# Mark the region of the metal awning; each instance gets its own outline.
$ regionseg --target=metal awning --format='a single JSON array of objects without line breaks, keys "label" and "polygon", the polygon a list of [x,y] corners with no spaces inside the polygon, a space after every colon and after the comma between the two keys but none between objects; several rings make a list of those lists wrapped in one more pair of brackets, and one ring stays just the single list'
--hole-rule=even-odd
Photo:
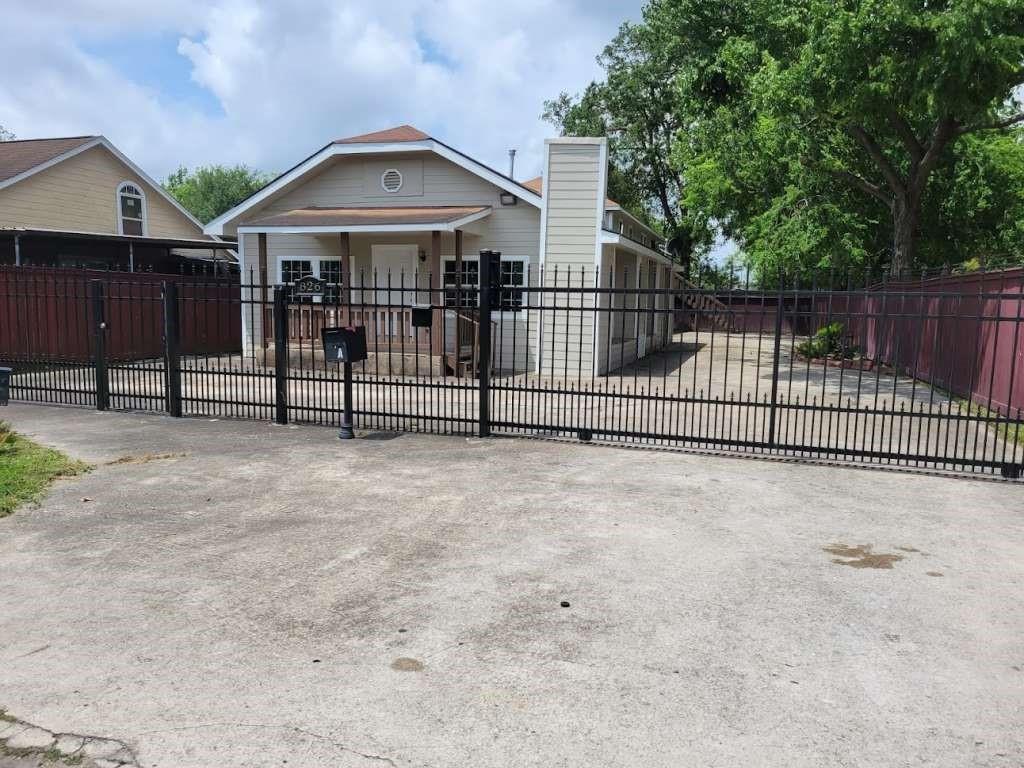
[{"label": "metal awning", "polygon": [[238,226],[238,233],[297,233],[445,231],[450,232],[490,215],[493,209],[489,206],[418,206],[414,207],[396,206],[387,207],[307,207],[244,222]]},{"label": "metal awning", "polygon": [[0,237],[9,236],[50,238],[130,243],[135,245],[171,248],[235,251],[237,244],[233,242],[207,239],[169,238],[161,237],[139,236],[65,230],[56,230],[10,227],[0,227]]}]

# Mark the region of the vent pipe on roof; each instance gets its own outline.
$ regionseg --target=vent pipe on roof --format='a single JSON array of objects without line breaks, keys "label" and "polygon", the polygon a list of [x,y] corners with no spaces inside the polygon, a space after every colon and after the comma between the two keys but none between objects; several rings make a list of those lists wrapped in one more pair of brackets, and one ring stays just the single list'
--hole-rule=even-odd
[{"label": "vent pipe on roof", "polygon": [[515,158],[517,150],[515,149],[508,149],[509,159],[509,170],[508,177],[514,180],[514,174]]}]

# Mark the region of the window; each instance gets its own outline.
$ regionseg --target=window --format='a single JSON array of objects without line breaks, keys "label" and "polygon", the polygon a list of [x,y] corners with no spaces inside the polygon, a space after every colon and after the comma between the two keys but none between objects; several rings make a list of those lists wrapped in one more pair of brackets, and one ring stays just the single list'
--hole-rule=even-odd
[{"label": "window", "polygon": [[523,307],[523,290],[525,271],[525,265],[523,261],[501,261],[501,289],[500,308],[505,311],[517,311]]},{"label": "window", "polygon": [[[477,257],[463,258],[461,279],[457,282],[456,277],[456,263],[454,259],[445,259],[444,267],[445,307],[456,307],[459,297],[456,286],[470,290],[461,294],[461,308],[475,308],[478,304],[479,266]],[[526,260],[519,258],[501,259],[501,289],[498,310],[517,312],[523,308],[523,290],[526,280]]]},{"label": "window", "polygon": [[[479,283],[479,268],[478,261],[463,259],[462,264],[462,272],[460,281],[456,279],[456,261],[452,259],[445,259],[444,267],[445,307],[456,307],[461,297],[461,308],[477,307],[477,291]],[[459,295],[456,286],[466,289],[470,289],[470,292]]]},{"label": "window", "polygon": [[[279,263],[280,265],[280,280],[282,284],[289,287],[285,289],[286,300],[291,300],[291,291],[290,287],[299,279],[305,276],[314,274],[312,268],[312,263],[310,260],[290,259],[281,259]],[[301,299],[301,301],[310,301],[309,297]]]},{"label": "window", "polygon": [[117,188],[118,234],[142,236],[146,234],[146,210],[144,194],[139,186],[131,182],[124,182]]},{"label": "window", "polygon": [[342,262],[339,260],[321,260],[320,264],[319,277],[326,282],[324,297],[324,302],[337,303],[339,295],[338,288],[342,281]]}]

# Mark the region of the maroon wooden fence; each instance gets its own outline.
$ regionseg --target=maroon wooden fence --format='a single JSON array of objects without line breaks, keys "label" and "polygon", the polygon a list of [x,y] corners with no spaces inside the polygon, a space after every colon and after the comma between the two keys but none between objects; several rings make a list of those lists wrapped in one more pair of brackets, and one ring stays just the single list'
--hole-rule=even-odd
[{"label": "maroon wooden fence", "polygon": [[36,361],[87,362],[92,358],[94,342],[93,283],[101,282],[105,294],[106,350],[109,361],[123,361],[159,358],[164,354],[162,282],[177,282],[184,309],[180,314],[180,348],[183,355],[223,353],[241,350],[241,299],[238,281],[197,276],[163,275],[148,273],[116,273],[91,270],[35,268],[0,266],[0,362]]},{"label": "maroon wooden fence", "polygon": [[890,365],[897,370],[1004,414],[1016,413],[1024,407],[1024,268],[892,282],[862,291],[816,297],[814,307],[815,327],[830,320],[843,323],[847,334],[865,357]]}]

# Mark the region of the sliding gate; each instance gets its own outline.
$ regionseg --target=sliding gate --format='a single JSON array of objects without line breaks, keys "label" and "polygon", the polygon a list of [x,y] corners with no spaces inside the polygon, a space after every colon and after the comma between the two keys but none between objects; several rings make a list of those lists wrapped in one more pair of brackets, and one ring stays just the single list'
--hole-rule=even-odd
[{"label": "sliding gate", "polygon": [[871,464],[1017,478],[1024,463],[1024,270],[853,284],[848,281],[739,285],[735,280],[687,282],[664,271],[602,275],[590,269],[532,270],[528,265],[488,267],[486,260],[457,279],[426,274],[354,275],[352,285],[323,284],[317,293],[298,295],[293,287],[263,284],[250,275],[242,281],[82,275],[0,267],[0,364],[14,367],[11,399],[184,415],[340,425],[343,393],[341,366],[324,358],[319,334],[323,327],[361,325],[367,329],[368,359],[355,366],[353,387],[357,430],[540,436],[624,444]]}]

